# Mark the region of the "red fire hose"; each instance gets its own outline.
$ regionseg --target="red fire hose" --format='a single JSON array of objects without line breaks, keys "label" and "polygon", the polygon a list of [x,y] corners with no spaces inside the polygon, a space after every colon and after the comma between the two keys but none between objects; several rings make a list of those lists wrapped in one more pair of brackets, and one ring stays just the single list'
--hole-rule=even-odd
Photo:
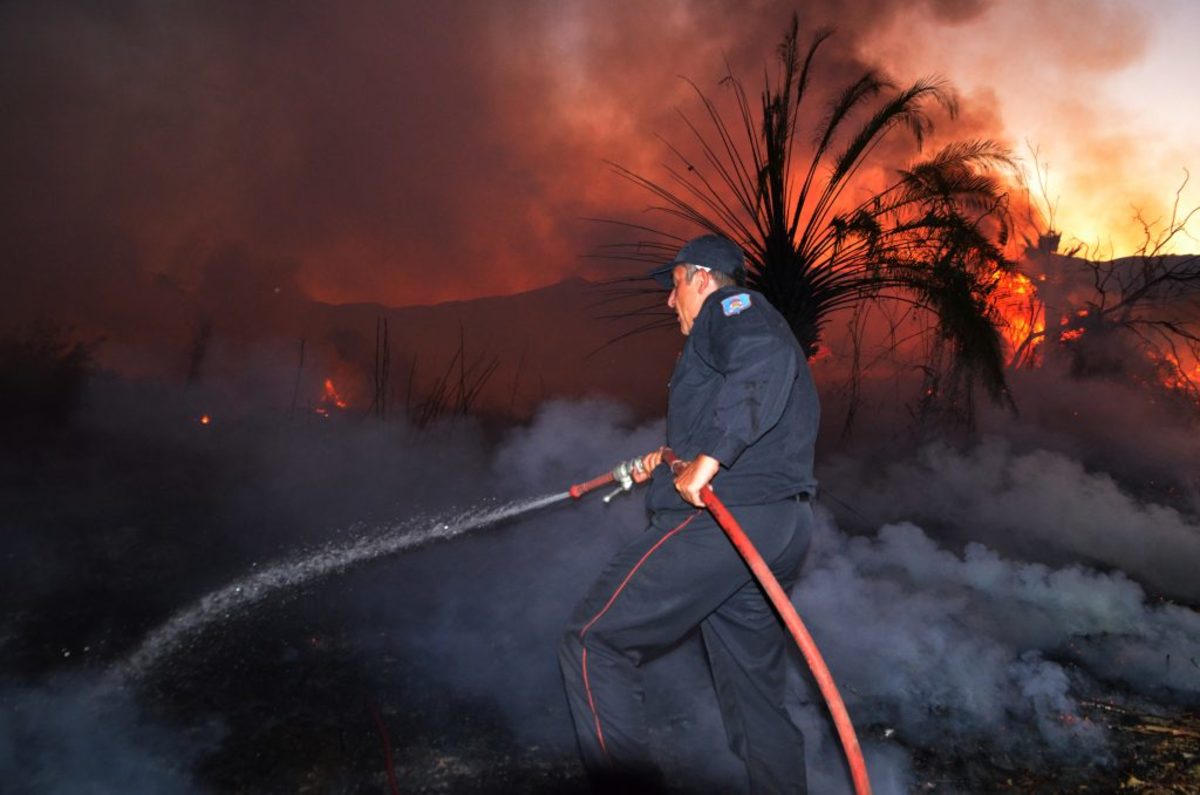
[{"label": "red fire hose", "polygon": [[[766,593],[800,649],[817,683],[831,714],[844,750],[850,770],[856,795],[870,795],[871,790],[864,758],[854,729],[842,699],[831,674],[817,646],[779,582],[736,520],[711,489],[706,486],[701,492],[702,501],[743,558]],[[622,464],[611,473],[571,487],[570,494],[576,499],[595,489],[619,481],[628,481],[622,475],[622,466],[628,473],[628,465]],[[670,449],[664,449],[663,459],[676,473],[684,465]]]}]

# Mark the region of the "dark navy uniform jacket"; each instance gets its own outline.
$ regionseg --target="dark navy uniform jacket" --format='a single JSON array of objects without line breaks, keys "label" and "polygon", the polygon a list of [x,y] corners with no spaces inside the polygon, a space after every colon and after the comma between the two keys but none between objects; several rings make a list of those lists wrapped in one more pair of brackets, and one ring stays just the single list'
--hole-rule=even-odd
[{"label": "dark navy uniform jacket", "polygon": [[[817,487],[813,472],[814,449],[819,420],[819,401],[804,354],[783,317],[758,293],[741,287],[724,287],[709,296],[702,305],[670,379],[667,419],[667,444],[681,459],[690,460],[702,453],[717,459],[722,467],[711,483],[714,492],[728,505],[758,504],[784,499],[802,493],[814,495]],[[646,498],[649,512],[696,510],[677,495],[670,470],[664,464],[656,469]]]}]

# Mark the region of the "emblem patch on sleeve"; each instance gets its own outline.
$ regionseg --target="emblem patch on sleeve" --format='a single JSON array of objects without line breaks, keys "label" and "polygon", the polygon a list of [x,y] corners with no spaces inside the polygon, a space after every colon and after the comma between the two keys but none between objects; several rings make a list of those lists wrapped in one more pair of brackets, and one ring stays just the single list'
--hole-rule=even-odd
[{"label": "emblem patch on sleeve", "polygon": [[721,301],[721,305],[725,316],[733,316],[738,314],[750,307],[751,303],[750,295],[742,293],[727,298]]}]

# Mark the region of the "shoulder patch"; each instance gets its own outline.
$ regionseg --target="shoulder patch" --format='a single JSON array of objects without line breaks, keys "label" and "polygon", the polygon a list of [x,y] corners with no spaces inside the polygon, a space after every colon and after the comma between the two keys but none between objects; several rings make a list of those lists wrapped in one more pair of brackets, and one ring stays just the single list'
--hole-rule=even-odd
[{"label": "shoulder patch", "polygon": [[741,293],[721,300],[721,305],[725,316],[735,316],[751,306],[751,297],[746,293]]}]

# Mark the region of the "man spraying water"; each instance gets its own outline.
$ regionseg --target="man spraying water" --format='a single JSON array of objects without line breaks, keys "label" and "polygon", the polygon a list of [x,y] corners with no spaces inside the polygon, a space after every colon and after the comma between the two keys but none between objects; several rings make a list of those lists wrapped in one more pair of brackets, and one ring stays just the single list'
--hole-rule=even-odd
[{"label": "man spraying water", "polygon": [[813,457],[820,407],[804,354],[781,315],[759,294],[741,287],[745,272],[742,250],[724,237],[708,235],[689,241],[671,262],[651,273],[670,293],[666,303],[676,312],[686,342],[670,380],[666,443],[687,465],[676,474],[662,461],[662,450],[644,455],[632,475],[639,482],[651,480],[646,500],[651,526],[615,556],[575,610],[558,651],[583,762],[597,787],[623,790],[655,784],[659,773],[649,756],[639,663],[664,652],[697,627],[701,629],[730,746],[745,763],[752,792],[806,792],[803,735],[785,709],[787,637],[759,586],[712,516],[702,510],[705,486],[717,492],[785,587],[795,582],[812,536],[813,516],[808,500],[815,492]]}]

